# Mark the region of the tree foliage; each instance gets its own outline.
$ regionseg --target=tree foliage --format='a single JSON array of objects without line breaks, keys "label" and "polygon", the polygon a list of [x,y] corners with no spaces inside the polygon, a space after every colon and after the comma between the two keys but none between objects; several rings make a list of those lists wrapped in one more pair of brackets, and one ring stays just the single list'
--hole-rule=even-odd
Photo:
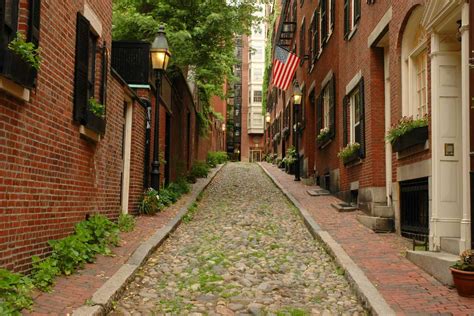
[{"label": "tree foliage", "polygon": [[152,0],[114,0],[113,33],[114,39],[141,40],[152,41],[160,24],[164,24],[166,29],[172,55],[172,63],[182,69],[192,70],[193,78],[198,88],[200,102],[204,108],[208,108],[211,97],[215,95],[223,97],[223,86],[226,80],[232,79],[232,67],[235,63],[235,34],[248,34],[256,18],[254,14],[258,8],[258,0],[164,0],[160,1]]}]

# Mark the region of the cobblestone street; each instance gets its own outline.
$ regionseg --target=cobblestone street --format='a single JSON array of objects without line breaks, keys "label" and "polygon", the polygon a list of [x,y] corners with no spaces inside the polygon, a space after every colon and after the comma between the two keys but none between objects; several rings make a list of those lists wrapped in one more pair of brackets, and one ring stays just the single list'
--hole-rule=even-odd
[{"label": "cobblestone street", "polygon": [[228,164],[206,190],[194,216],[190,222],[182,224],[148,261],[117,303],[112,315],[144,315],[155,314],[184,315],[306,315],[333,314],[360,315],[365,313],[344,277],[344,271],[336,266],[331,258],[307,231],[296,210],[256,164]]}]

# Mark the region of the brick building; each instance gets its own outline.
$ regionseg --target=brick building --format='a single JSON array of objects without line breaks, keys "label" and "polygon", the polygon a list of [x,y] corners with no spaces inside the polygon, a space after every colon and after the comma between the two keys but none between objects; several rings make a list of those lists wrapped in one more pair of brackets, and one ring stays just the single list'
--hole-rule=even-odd
[{"label": "brick building", "polygon": [[[7,1],[2,0],[0,7],[0,266],[19,271],[26,271],[30,265],[32,255],[44,255],[50,250],[46,241],[64,237],[71,233],[75,224],[90,214],[101,213],[114,220],[122,212],[136,213],[144,189],[150,186],[150,168],[153,152],[156,106],[156,90],[150,65],[149,43],[112,44],[112,0],[80,1],[19,0]],[[207,138],[199,137],[196,126],[196,114],[199,109],[195,92],[183,72],[172,68],[164,77],[161,87],[159,105],[160,122],[159,127],[160,149],[167,163],[161,165],[162,184],[172,181],[189,170],[195,160],[205,160],[207,150],[219,150],[224,146],[222,123],[215,120]],[[18,31],[39,47],[42,61],[38,71],[7,47]],[[93,109],[93,104],[105,110],[103,115]]]},{"label": "brick building", "polygon": [[[454,254],[471,247],[471,190],[468,176],[471,170],[470,145],[469,141],[471,134],[469,87],[469,46],[469,1],[389,1],[334,0],[308,1],[281,1],[281,15],[274,27],[272,42],[300,56],[302,61],[294,76],[303,91],[302,117],[297,118],[302,124],[299,155],[303,177],[314,177],[315,183],[357,206],[367,214],[358,218],[362,223],[377,231],[395,230],[408,238],[427,239],[431,250],[442,251]],[[279,91],[271,86],[268,92],[268,108],[272,119],[269,127],[272,151],[283,157],[288,146],[295,144],[293,126],[295,122],[291,90]],[[392,145],[384,139],[392,125],[396,125],[402,117],[427,118],[429,125],[404,136]],[[361,144],[352,160],[344,162],[336,156],[346,145],[352,143]]]}]

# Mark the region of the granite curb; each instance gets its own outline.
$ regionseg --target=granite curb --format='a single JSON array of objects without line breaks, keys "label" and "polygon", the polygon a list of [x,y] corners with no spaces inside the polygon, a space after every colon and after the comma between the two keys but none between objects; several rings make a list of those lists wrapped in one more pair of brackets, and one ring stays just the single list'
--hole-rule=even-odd
[{"label": "granite curb", "polygon": [[91,301],[90,305],[84,305],[74,310],[72,316],[89,316],[104,315],[112,309],[113,301],[117,299],[130,281],[134,276],[137,270],[146,262],[149,257],[169,236],[181,223],[183,217],[187,212],[189,207],[196,202],[198,197],[209,185],[215,177],[225,165],[220,165],[210,172],[212,173],[207,177],[204,185],[199,189],[192,193],[188,202],[183,206],[175,217],[163,227],[159,229],[147,240],[140,245],[133,253],[125,264],[92,295]]},{"label": "granite curb", "polygon": [[304,222],[312,236],[322,242],[328,252],[333,256],[335,260],[345,271],[345,276],[352,286],[357,295],[362,301],[367,309],[374,315],[384,315],[382,316],[396,315],[395,312],[385,300],[381,294],[365,274],[350,257],[345,251],[340,244],[337,243],[328,232],[323,230],[312,217],[310,214],[289,191],[285,189],[275,177],[259,162],[260,167],[264,172],[294,205],[298,210]]}]

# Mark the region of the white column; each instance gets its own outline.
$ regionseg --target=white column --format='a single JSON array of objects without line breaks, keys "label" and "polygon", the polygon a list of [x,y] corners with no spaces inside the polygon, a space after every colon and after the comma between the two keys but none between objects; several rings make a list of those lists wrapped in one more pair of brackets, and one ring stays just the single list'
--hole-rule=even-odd
[{"label": "white column", "polygon": [[431,110],[431,136],[432,147],[431,151],[432,155],[432,185],[431,190],[432,194],[432,198],[429,228],[429,246],[431,251],[438,251],[440,248],[440,238],[437,231],[438,220],[439,200],[437,197],[439,196],[439,171],[438,136],[439,133],[438,128],[438,119],[439,115],[438,110],[439,104],[437,87],[438,87],[439,76],[438,72],[439,36],[436,32],[431,33]]},{"label": "white column", "polygon": [[464,251],[466,249],[470,249],[470,244],[471,240],[470,231],[471,222],[470,215],[470,209],[471,205],[470,196],[470,180],[469,182],[470,161],[469,157],[470,153],[470,102],[469,89],[470,85],[469,66],[469,3],[464,3],[462,10],[462,19],[461,34],[462,38],[461,45],[461,66],[462,84],[461,88],[462,120],[462,173],[463,190],[462,195],[462,211],[461,230],[460,251]]},{"label": "white column", "polygon": [[[385,103],[385,134],[386,136],[391,126],[391,107],[390,84],[390,50],[388,45],[384,49],[384,81]],[[392,206],[392,147],[390,142],[386,141],[385,147],[386,173],[386,192],[387,206]]]}]

